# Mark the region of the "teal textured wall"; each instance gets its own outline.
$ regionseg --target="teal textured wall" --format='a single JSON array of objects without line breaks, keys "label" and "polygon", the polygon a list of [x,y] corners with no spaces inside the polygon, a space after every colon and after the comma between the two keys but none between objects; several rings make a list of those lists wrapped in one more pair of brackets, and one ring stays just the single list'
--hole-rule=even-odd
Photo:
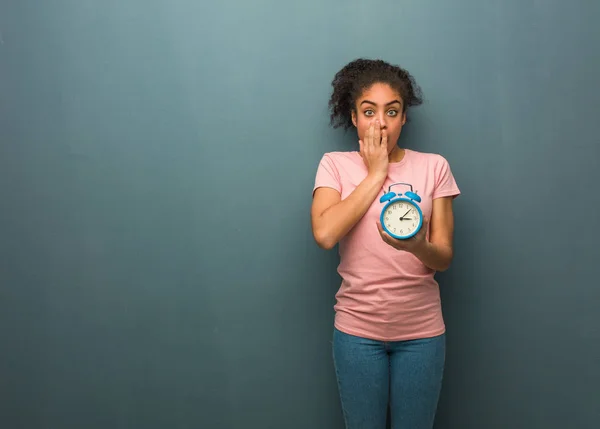
[{"label": "teal textured wall", "polygon": [[264,428],[343,428],[330,351],[333,296],[338,285],[336,253],[319,250],[311,237],[309,213],[314,172],[324,151],[354,149],[355,136],[328,129],[327,103],[333,74],[354,57],[380,57],[410,69],[423,89],[426,103],[413,113],[401,143],[410,148],[441,153],[449,160],[463,194],[456,202],[456,259],[450,271],[440,275],[448,330],[447,373],[436,427],[468,429],[595,428],[600,417],[600,321],[597,271],[600,197],[597,191],[600,123],[599,4],[591,1],[501,2],[460,1],[278,2],[272,0],[208,2],[150,0],[40,2],[21,0],[0,3],[0,425],[4,428],[186,428],[219,429]]}]

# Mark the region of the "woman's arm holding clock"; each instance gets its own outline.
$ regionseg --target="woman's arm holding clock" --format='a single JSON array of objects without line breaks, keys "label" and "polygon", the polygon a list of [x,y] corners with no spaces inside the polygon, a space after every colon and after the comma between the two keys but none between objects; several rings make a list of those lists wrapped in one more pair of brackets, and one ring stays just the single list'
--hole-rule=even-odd
[{"label": "woman's arm holding clock", "polygon": [[429,240],[424,239],[422,243],[414,249],[413,254],[423,262],[428,268],[441,272],[446,270],[450,267],[453,257],[453,244],[454,222],[453,209],[452,207],[453,197],[441,197],[433,200],[432,212],[430,222],[430,229]]},{"label": "woman's arm holding clock", "polygon": [[[453,197],[441,197],[433,200],[431,218],[428,222],[425,221],[420,231],[412,239],[406,240],[397,240],[387,235],[378,222],[378,227],[381,235],[384,241],[397,249],[410,252],[422,261],[429,268],[440,272],[449,269],[453,256],[453,245],[454,223],[453,209],[452,207]],[[429,240],[426,239],[426,232],[429,225],[430,231]]]}]

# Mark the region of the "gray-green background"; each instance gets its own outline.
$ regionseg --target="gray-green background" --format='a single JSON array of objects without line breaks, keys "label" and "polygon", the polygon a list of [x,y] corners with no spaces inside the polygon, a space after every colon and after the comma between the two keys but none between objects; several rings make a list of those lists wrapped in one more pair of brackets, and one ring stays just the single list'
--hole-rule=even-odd
[{"label": "gray-green background", "polygon": [[333,296],[338,286],[336,253],[319,250],[311,237],[309,213],[314,173],[323,151],[354,149],[355,136],[328,129],[327,103],[333,74],[354,57],[380,57],[410,69],[424,90],[425,104],[414,112],[401,142],[409,148],[442,153],[450,162],[463,194],[456,202],[456,258],[450,271],[440,276],[449,338],[446,376],[436,428],[471,429],[597,429],[600,419],[600,286],[598,281],[600,88],[600,2],[584,1],[325,1],[58,0],[3,0],[0,4],[0,422],[2,429],[75,428],[342,429],[330,348]]}]

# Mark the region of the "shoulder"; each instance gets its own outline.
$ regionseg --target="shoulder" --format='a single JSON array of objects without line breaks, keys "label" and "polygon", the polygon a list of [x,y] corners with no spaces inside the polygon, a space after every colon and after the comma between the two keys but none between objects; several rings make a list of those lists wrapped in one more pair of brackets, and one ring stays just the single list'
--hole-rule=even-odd
[{"label": "shoulder", "polygon": [[360,154],[356,151],[334,151],[332,152],[327,152],[321,157],[321,162],[326,161],[338,165],[349,165],[356,164],[362,161]]},{"label": "shoulder", "polygon": [[410,156],[412,161],[416,163],[426,164],[428,166],[433,167],[440,166],[449,165],[448,160],[442,155],[438,153],[417,151],[410,149],[406,149]]},{"label": "shoulder", "polygon": [[344,184],[351,178],[356,176],[358,172],[365,168],[362,158],[358,152],[347,152],[338,151],[334,152],[327,152],[322,156],[317,169],[314,189],[325,186],[333,188],[341,192]]},{"label": "shoulder", "polygon": [[457,184],[448,160],[442,155],[438,153],[430,153],[415,151],[410,151],[411,158],[418,171],[429,177],[433,186],[433,197],[436,198],[446,196],[456,196],[460,194],[460,190]]},{"label": "shoulder", "polygon": [[433,176],[437,179],[440,179],[445,176],[452,175],[452,172],[448,160],[442,155],[438,153],[425,152],[410,150],[409,154],[411,162],[413,165],[417,166],[418,170],[429,176]]},{"label": "shoulder", "polygon": [[359,152],[355,151],[335,151],[333,152],[328,152],[323,155],[319,163],[319,169],[325,169],[334,171],[338,174],[343,176],[356,174],[357,172],[361,172],[365,167]]}]

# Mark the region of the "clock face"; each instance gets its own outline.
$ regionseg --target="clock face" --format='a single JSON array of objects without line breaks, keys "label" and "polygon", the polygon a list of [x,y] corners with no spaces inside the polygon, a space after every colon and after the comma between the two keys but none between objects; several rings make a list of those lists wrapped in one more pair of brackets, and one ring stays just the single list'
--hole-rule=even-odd
[{"label": "clock face", "polygon": [[382,219],[387,229],[393,234],[398,237],[407,237],[415,234],[421,223],[421,217],[419,211],[415,205],[407,201],[396,201],[389,205],[383,213]]}]

